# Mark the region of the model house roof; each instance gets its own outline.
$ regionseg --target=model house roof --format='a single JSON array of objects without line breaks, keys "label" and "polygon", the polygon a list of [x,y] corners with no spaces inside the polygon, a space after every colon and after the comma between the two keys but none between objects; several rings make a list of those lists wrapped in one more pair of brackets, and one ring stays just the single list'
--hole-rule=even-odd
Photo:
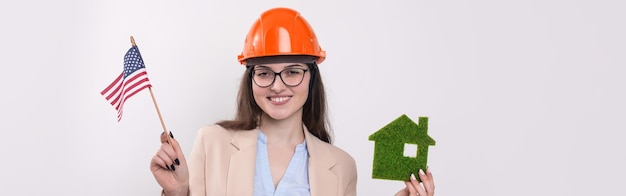
[{"label": "model house roof", "polygon": [[404,114],[399,117],[382,128],[377,131],[373,134],[369,136],[369,140],[380,142],[393,142],[408,143],[422,145],[435,145],[435,140],[427,134],[428,126],[428,117],[420,117],[417,124]]}]

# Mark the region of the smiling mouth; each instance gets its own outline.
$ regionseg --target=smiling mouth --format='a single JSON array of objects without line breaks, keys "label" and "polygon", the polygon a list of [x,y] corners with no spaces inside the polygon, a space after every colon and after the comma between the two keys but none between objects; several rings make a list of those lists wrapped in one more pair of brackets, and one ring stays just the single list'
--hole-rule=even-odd
[{"label": "smiling mouth", "polygon": [[271,102],[276,103],[282,103],[287,101],[292,97],[270,97],[268,98]]}]

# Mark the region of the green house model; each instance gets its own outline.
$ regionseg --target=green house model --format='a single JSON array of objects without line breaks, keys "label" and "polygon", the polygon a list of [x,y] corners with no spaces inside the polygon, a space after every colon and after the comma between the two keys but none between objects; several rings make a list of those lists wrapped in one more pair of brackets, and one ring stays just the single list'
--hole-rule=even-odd
[{"label": "green house model", "polygon": [[403,114],[401,116],[369,136],[369,140],[375,142],[372,178],[380,179],[409,181],[411,172],[418,178],[417,172],[421,169],[425,170],[427,165],[428,149],[430,145],[435,145],[435,140],[427,134],[428,126],[428,117],[419,117],[418,124],[412,121],[410,118]]}]

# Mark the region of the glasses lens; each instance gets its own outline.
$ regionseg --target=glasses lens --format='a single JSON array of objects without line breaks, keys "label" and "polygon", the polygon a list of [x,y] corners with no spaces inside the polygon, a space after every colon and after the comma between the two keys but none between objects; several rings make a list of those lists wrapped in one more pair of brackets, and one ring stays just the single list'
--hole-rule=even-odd
[{"label": "glasses lens", "polygon": [[305,70],[303,69],[297,69],[293,68],[295,69],[287,69],[282,71],[281,73],[281,77],[284,82],[287,86],[296,86],[300,84],[303,79]]},{"label": "glasses lens", "polygon": [[256,69],[258,70],[254,70],[253,77],[254,82],[259,86],[262,87],[266,87],[270,85],[271,85],[274,80],[275,76],[275,73],[272,71],[268,69]]}]

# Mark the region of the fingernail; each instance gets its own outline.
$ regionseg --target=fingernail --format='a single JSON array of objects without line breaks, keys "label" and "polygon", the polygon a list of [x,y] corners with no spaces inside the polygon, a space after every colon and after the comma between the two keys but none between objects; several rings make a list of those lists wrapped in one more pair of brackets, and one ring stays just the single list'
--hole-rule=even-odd
[{"label": "fingernail", "polygon": [[175,161],[176,165],[180,165],[180,162],[178,158],[177,158],[173,161]]},{"label": "fingernail", "polygon": [[174,137],[171,131],[170,130],[169,134],[171,138],[175,138]]},{"label": "fingernail", "polygon": [[430,174],[431,172],[429,165],[428,167],[427,165],[426,172]]},{"label": "fingernail", "polygon": [[171,168],[167,165],[166,164],[166,169],[169,170]]},{"label": "fingernail", "polygon": [[175,171],[175,167],[173,163],[171,166],[170,166],[173,171]]},{"label": "fingernail", "polygon": [[412,172],[410,176],[410,177],[412,180],[416,180],[416,178],[414,174]]},{"label": "fingernail", "polygon": [[424,171],[421,169],[419,169],[419,174],[421,175],[425,175]]}]

